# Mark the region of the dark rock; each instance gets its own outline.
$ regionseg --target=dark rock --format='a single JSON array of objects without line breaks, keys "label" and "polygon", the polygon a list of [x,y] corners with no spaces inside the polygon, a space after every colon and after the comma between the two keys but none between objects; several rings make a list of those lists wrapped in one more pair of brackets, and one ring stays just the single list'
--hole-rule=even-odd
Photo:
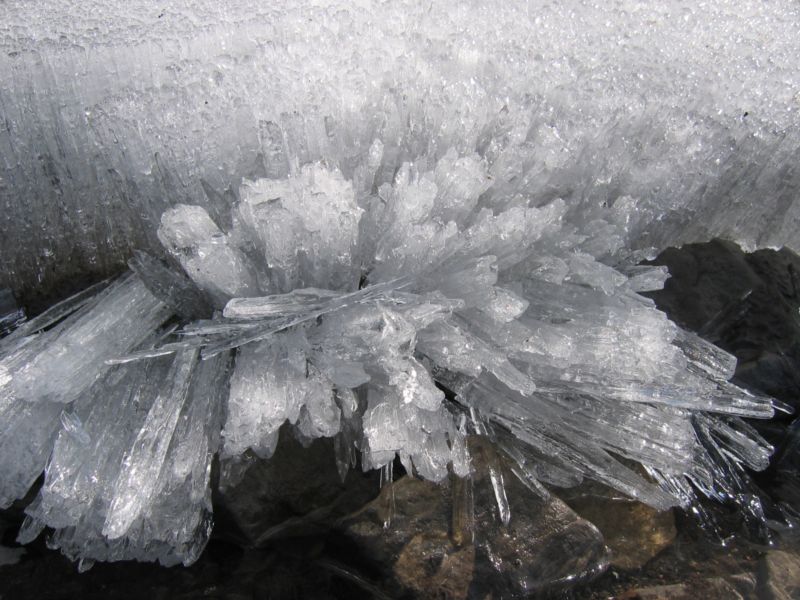
[{"label": "dark rock", "polygon": [[238,482],[215,493],[215,534],[246,546],[259,547],[274,539],[294,536],[324,533],[336,519],[362,506],[377,495],[379,488],[378,473],[365,474],[352,469],[343,482],[336,467],[333,439],[316,439],[305,448],[296,440],[287,426],[280,431],[280,441],[274,455],[268,460],[250,457]]},{"label": "dark rock", "polygon": [[726,307],[760,285],[760,279],[749,267],[744,253],[736,244],[721,240],[715,240],[702,244],[689,244],[679,248],[666,248],[651,264],[667,266],[671,274],[662,290],[643,294],[653,298],[660,309],[666,312],[676,322],[689,330],[697,331],[705,326]]},{"label": "dark rock", "polygon": [[269,550],[248,550],[213,539],[198,561],[193,566],[167,568],[151,563],[126,562],[98,563],[85,573],[78,573],[75,565],[59,553],[47,550],[43,542],[26,548],[26,553],[16,565],[0,567],[0,596],[5,600],[23,600],[31,598],[42,600],[193,600],[200,598],[215,600],[327,600],[338,598],[349,600],[371,600],[381,596],[352,578],[346,578],[326,567],[316,556],[321,541],[298,540],[285,545],[280,552]]},{"label": "dark rock", "polygon": [[[510,473],[484,440],[473,437],[470,443],[475,472],[471,481],[451,477],[450,481],[439,485],[406,476],[385,487],[378,498],[356,513],[344,518],[338,527],[384,575],[416,598],[495,598],[554,592],[580,581],[586,581],[602,572],[607,566],[607,552],[601,534],[592,524],[580,518],[565,504],[554,497],[544,500],[534,495]],[[502,477],[511,515],[508,525],[501,524],[488,466],[493,465]],[[474,521],[461,515],[470,514],[469,505],[474,507]]]},{"label": "dark rock", "polygon": [[[737,364],[734,382],[753,391],[771,396],[789,405],[797,415],[800,405],[800,257],[790,250],[761,250],[747,254],[731,242],[715,240],[704,244],[689,244],[679,249],[671,248],[661,253],[652,263],[667,266],[671,275],[663,290],[647,293],[668,316],[680,325],[696,331],[702,336],[736,356]],[[800,497],[800,488],[796,483],[799,464],[792,459],[796,426],[787,428],[788,414],[778,411],[773,421],[753,421],[752,425],[777,449],[769,470],[753,475],[754,482],[770,494],[763,497],[768,518],[777,523],[799,517],[796,507]]]},{"label": "dark rock", "polygon": [[696,332],[738,357],[736,381],[745,386],[765,393],[800,408],[800,296],[800,256],[789,250],[762,250],[746,254],[734,243],[718,240],[703,244],[691,244],[663,251],[651,264],[668,266],[671,275],[663,290],[645,293],[679,325]]}]

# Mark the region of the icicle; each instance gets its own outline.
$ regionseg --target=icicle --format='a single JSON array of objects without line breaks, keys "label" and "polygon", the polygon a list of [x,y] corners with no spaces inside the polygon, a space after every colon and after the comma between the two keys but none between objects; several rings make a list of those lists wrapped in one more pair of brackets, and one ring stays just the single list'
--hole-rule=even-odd
[{"label": "icicle", "polygon": [[472,476],[460,477],[451,472],[450,480],[452,499],[451,533],[453,544],[458,547],[473,543],[475,534],[473,483]]},{"label": "icicle", "polygon": [[395,499],[393,485],[393,462],[390,461],[383,466],[380,472],[381,504],[380,511],[382,514],[384,530],[390,528],[395,512]]},{"label": "icicle", "polygon": [[490,478],[496,500],[500,521],[505,525],[509,524],[511,517],[511,513],[509,503],[506,494],[502,472],[496,465],[490,465],[489,470]]},{"label": "icicle", "polygon": [[123,469],[116,484],[114,495],[102,532],[111,539],[122,537],[152,499],[152,495],[158,482],[158,477],[178,422],[179,415],[188,396],[192,376],[199,353],[196,348],[181,351],[176,357],[168,375],[168,385],[159,395],[149,412],[132,448],[123,461]]},{"label": "icicle", "polygon": [[[493,447],[488,446],[483,449],[484,459],[486,462],[497,506],[499,520],[505,525],[509,524],[511,517],[510,505],[507,498],[500,460]],[[470,408],[470,414],[473,425],[478,435],[489,436],[489,431],[487,423],[474,408]]]}]

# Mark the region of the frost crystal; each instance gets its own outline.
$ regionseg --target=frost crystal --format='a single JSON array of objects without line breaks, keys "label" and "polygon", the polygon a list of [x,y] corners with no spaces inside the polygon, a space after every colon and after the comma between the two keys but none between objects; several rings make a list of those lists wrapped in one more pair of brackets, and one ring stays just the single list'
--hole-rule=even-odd
[{"label": "frost crystal", "polygon": [[[650,8],[653,32],[637,29],[637,11],[582,6],[579,10],[512,2],[493,7],[406,4],[282,6],[233,1],[228,8],[193,0],[163,11],[146,1],[125,6],[120,15],[73,19],[74,6],[58,2],[6,3],[0,10],[0,74],[13,84],[0,90],[7,126],[1,131],[0,202],[5,208],[0,264],[11,286],[32,287],[27,273],[44,273],[52,255],[70,257],[76,240],[102,271],[138,247],[128,274],[65,300],[0,340],[0,506],[22,498],[44,468],[46,476],[19,538],[30,541],[45,527],[53,528],[52,544],[87,567],[95,560],[137,559],[189,564],[201,553],[211,528],[210,472],[213,456],[232,465],[247,451],[270,458],[282,426],[301,440],[332,437],[341,474],[357,464],[389,474],[396,456],[408,471],[431,481],[471,476],[467,435],[485,435],[516,463],[514,473],[537,494],[591,477],[658,508],[691,504],[696,490],[723,500],[741,495],[744,468],[765,469],[772,449],[741,417],[770,418],[777,404],[730,384],[735,358],[671,323],[640,291],[660,289],[668,273],[640,263],[668,245],[725,235],[749,245],[800,244],[797,156],[798,9],[789,2]],[[502,521],[513,520],[500,471],[489,472]],[[61,214],[72,215],[61,228],[30,227],[31,218],[47,224]],[[750,33],[769,48],[753,54]]]}]

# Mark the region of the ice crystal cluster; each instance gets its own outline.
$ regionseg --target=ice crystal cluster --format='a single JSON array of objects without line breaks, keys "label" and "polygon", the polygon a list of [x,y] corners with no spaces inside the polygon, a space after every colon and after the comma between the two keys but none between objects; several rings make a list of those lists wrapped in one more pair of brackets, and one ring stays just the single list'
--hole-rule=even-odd
[{"label": "ice crystal cluster", "polygon": [[[7,284],[23,292],[77,268],[106,273],[132,254],[131,271],[59,303],[0,340],[0,506],[22,498],[45,471],[19,539],[30,540],[49,526],[50,544],[84,563],[131,558],[189,564],[200,554],[211,530],[210,473],[216,455],[224,471],[244,455],[271,456],[282,428],[301,439],[334,438],[338,467],[388,470],[397,455],[408,471],[428,480],[471,476],[466,435],[487,435],[516,463],[515,473],[538,494],[591,477],[658,508],[692,504],[695,490],[760,511],[747,486],[744,468],[766,468],[771,449],[741,417],[770,418],[776,404],[730,384],[736,359],[673,324],[640,292],[660,288],[669,274],[641,263],[666,246],[722,234],[748,245],[799,245],[800,17],[796,3],[590,3],[220,2],[45,2],[5,2],[0,9],[0,100],[5,122],[0,134],[0,265]],[[501,518],[509,518],[501,480],[493,477]]]}]

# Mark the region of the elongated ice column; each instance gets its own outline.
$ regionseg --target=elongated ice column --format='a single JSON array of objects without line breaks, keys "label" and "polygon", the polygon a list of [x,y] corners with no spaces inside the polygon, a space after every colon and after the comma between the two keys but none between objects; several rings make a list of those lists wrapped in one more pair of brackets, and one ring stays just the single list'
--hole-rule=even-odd
[{"label": "elongated ice column", "polygon": [[212,456],[217,451],[229,360],[225,354],[199,363],[196,349],[183,351],[174,357],[135,362],[117,367],[92,389],[92,396],[78,405],[74,419],[81,426],[82,436],[66,430],[59,434],[40,494],[28,512],[28,519],[20,535],[23,542],[32,539],[45,524],[56,530],[50,542],[71,558],[90,560],[157,560],[166,565],[194,562],[202,550],[211,531],[210,473]]},{"label": "elongated ice column", "polygon": [[218,306],[223,306],[229,298],[239,295],[255,295],[258,291],[256,275],[249,267],[246,259],[227,236],[223,234],[202,207],[179,205],[164,213],[158,233],[160,241],[177,259],[191,279],[204,289]]},{"label": "elongated ice column", "polygon": [[[76,302],[68,301],[65,309],[76,311],[44,332],[36,333],[35,324],[48,325],[47,316],[23,326],[1,342],[4,354],[0,359],[0,506],[8,506],[14,499],[22,497],[41,471],[52,447],[53,437],[61,425],[60,416],[72,402],[77,401],[108,368],[104,361],[110,356],[126,352],[150,336],[155,328],[168,318],[169,310],[149,292],[137,277],[129,275],[88,299],[81,298]],[[55,307],[52,318],[63,318],[59,307]]]},{"label": "elongated ice column", "polygon": [[169,313],[136,276],[129,276],[102,293],[92,308],[83,312],[57,330],[43,336],[45,342],[37,352],[22,350],[22,357],[17,353],[0,364],[0,378],[8,379],[1,392],[15,401],[39,402],[44,401],[65,404],[74,400],[107,368],[103,361],[108,357],[123,353],[144,339],[154,328],[168,317]]},{"label": "elongated ice column", "polygon": [[[224,439],[223,456],[234,457],[243,453],[249,448],[261,457],[270,457],[278,441],[278,430],[285,421],[296,424],[303,408],[315,393],[325,393],[314,384],[324,387],[324,382],[318,379],[312,383],[307,376],[306,343],[302,330],[275,339],[243,346],[237,355],[231,382],[227,420],[222,434]],[[333,403],[331,385],[327,384],[328,392]],[[335,418],[338,426],[338,414]]]}]

